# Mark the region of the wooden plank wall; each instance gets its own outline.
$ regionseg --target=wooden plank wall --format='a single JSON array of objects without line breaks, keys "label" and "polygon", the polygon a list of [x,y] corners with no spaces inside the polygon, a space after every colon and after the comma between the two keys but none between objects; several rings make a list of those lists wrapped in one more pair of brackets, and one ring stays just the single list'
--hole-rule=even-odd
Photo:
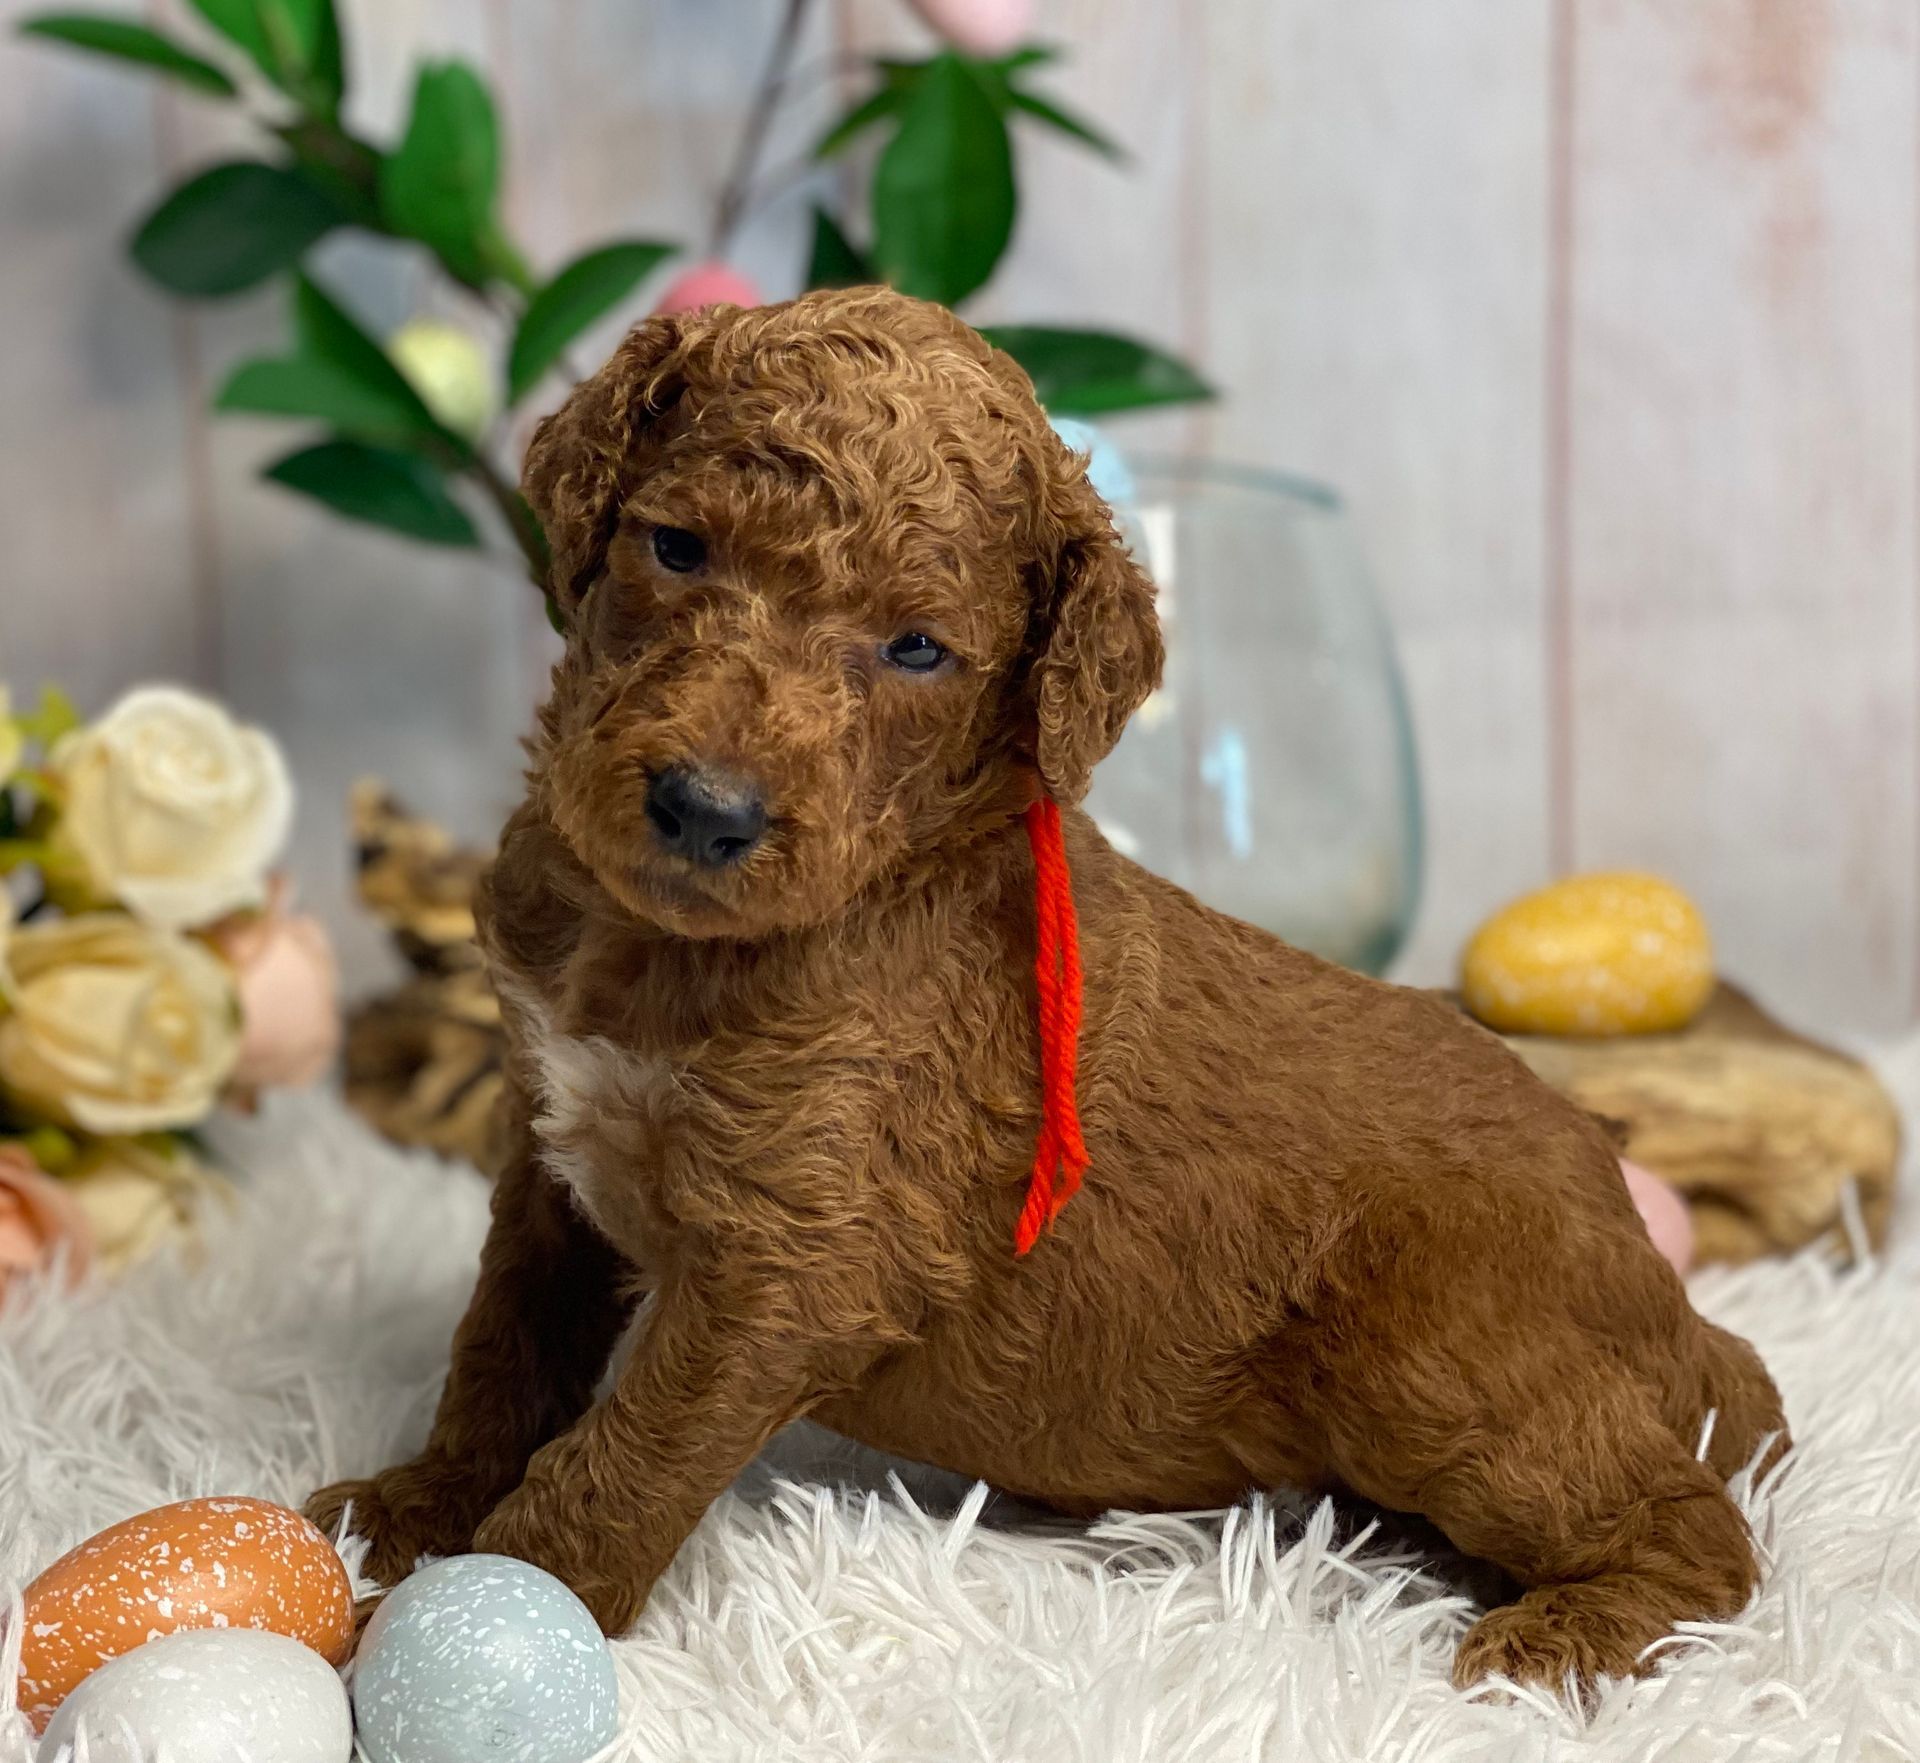
[{"label": "wooden plank wall", "polygon": [[[1396,623],[1416,703],[1431,814],[1430,887],[1406,973],[1435,979],[1485,906],[1564,867],[1649,863],[1705,900],[1729,968],[1808,1019],[1879,1029],[1920,1015],[1920,631],[1915,509],[1920,473],[1920,9],[1915,0],[1209,0],[1042,0],[1042,31],[1073,50],[1058,86],[1127,143],[1124,173],[1047,140],[1028,143],[1021,237],[983,315],[1108,321],[1174,342],[1200,358],[1231,395],[1216,411],[1142,420],[1120,438],[1296,470],[1341,486]],[[91,698],[155,672],[218,684],[288,736],[310,786],[300,861],[322,903],[345,918],[336,797],[354,771],[381,768],[475,831],[511,791],[513,742],[545,652],[535,615],[508,573],[346,531],[251,484],[281,432],[205,419],[204,388],[279,323],[258,301],[180,317],[133,282],[116,244],[157,183],[217,150],[210,113],[143,83],[7,42],[0,52],[0,676],[61,675]],[[460,52],[492,70],[512,131],[512,220],[544,264],[616,231],[696,239],[777,11],[777,0],[349,0],[369,125],[392,124],[414,55]],[[794,155],[845,86],[848,51],[919,41],[897,0],[825,0],[774,159]],[[398,321],[420,296],[419,268],[350,245],[327,262],[373,318]],[[805,184],[769,206],[736,255],[771,292],[784,291],[801,251]]]},{"label": "wooden plank wall", "polygon": [[1734,963],[1780,995],[1891,1015],[1912,1006],[1915,981],[1916,709],[1916,15],[1907,0],[1618,0],[1579,10],[1566,49],[1573,67],[1571,216],[1562,266],[1570,321],[1552,341],[1571,414],[1557,486],[1566,526],[1547,568],[1563,629],[1555,661],[1555,737],[1566,749],[1555,805],[1558,854],[1578,863],[1624,855],[1682,874],[1700,893]]}]

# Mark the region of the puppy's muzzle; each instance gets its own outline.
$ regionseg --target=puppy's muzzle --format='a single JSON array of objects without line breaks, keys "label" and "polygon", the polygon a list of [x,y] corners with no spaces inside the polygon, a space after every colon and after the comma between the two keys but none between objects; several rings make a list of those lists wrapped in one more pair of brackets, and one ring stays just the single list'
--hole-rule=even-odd
[{"label": "puppy's muzzle", "polygon": [[766,804],[756,788],[695,766],[673,766],[655,775],[649,786],[645,810],[660,849],[707,869],[720,869],[745,859],[760,842],[769,824]]}]

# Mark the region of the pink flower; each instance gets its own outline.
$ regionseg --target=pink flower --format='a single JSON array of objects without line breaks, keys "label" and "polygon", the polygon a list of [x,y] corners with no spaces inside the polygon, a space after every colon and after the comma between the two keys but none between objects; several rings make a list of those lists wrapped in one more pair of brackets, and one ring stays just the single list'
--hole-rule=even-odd
[{"label": "pink flower", "polygon": [[748,308],[762,304],[765,298],[754,285],[730,266],[716,261],[703,261],[689,268],[671,282],[654,308],[655,314],[671,314],[691,311],[713,304],[729,304]]},{"label": "pink flower", "polygon": [[85,1214],[59,1182],[44,1173],[18,1144],[0,1144],[0,1295],[14,1277],[49,1268],[62,1245],[66,1248],[65,1273],[68,1283],[77,1283],[91,1262],[92,1242]]},{"label": "pink flower", "polygon": [[327,933],[316,917],[288,913],[288,892],[277,880],[265,912],[231,918],[211,930],[211,940],[234,970],[242,1018],[242,1043],[232,1082],[243,1093],[267,1087],[296,1087],[314,1083],[329,1070],[338,1052],[342,1035],[337,966]]},{"label": "pink flower", "polygon": [[966,54],[982,58],[1003,56],[1017,47],[1030,31],[1034,9],[1033,0],[909,0],[910,5],[934,31]]}]

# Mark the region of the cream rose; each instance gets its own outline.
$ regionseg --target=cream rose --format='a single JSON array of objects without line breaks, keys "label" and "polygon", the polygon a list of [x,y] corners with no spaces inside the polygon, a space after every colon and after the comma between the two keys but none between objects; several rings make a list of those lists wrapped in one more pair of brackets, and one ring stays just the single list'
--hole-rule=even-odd
[{"label": "cream rose", "polygon": [[133,1133],[190,1125],[207,1115],[235,1065],[242,1037],[233,980],[222,962],[203,945],[118,914],[100,913],[19,926],[13,932],[0,985],[8,1009],[0,1017],[0,1084],[23,1108],[91,1133]]},{"label": "cream rose", "polygon": [[10,692],[5,683],[0,683],[0,784],[4,784],[17,771],[25,749],[25,736],[17,721],[13,719]]},{"label": "cream rose", "polygon": [[61,739],[50,758],[64,798],[58,837],[83,865],[93,888],[151,924],[174,930],[198,927],[264,899],[267,873],[285,843],[292,817],[293,790],[278,744],[261,730],[240,726],[221,705],[174,687],[154,686],[128,692],[100,721]]},{"label": "cream rose", "polygon": [[183,1150],[163,1150],[133,1138],[108,1138],[89,1145],[62,1184],[86,1223],[96,1264],[110,1277],[145,1259],[168,1240],[181,1239],[191,1261],[197,1249],[197,1225],[209,1202],[232,1204],[230,1185]]}]

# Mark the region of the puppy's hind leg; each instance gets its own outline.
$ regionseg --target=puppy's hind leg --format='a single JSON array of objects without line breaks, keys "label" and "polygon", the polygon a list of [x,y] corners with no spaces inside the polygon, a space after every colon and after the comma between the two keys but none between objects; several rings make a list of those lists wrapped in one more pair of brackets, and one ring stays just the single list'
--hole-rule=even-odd
[{"label": "puppy's hind leg", "polygon": [[1569,1343],[1550,1365],[1535,1357],[1525,1385],[1473,1390],[1456,1378],[1442,1381],[1469,1402],[1422,1414],[1417,1395],[1405,1413],[1381,1412],[1363,1450],[1349,1449],[1341,1468],[1356,1490],[1383,1504],[1415,1509],[1434,1521],[1460,1549],[1499,1564],[1527,1590],[1516,1602],[1488,1612],[1465,1637],[1455,1660],[1454,1681],[1463,1688],[1493,1674],[1555,1688],[1644,1673],[1651,1665],[1645,1651],[1682,1621],[1726,1618],[1739,1613],[1758,1580],[1751,1534],[1713,1468],[1697,1460],[1666,1421],[1651,1389],[1602,1352]]},{"label": "puppy's hind leg", "polygon": [[1744,1339],[1704,1321],[1699,1325],[1697,1388],[1681,1426],[1682,1443],[1697,1451],[1708,1413],[1714,1417],[1707,1439],[1706,1461],[1725,1480],[1745,1468],[1765,1446],[1758,1468],[1767,1470],[1791,1445],[1780,1395],[1757,1352]]}]

